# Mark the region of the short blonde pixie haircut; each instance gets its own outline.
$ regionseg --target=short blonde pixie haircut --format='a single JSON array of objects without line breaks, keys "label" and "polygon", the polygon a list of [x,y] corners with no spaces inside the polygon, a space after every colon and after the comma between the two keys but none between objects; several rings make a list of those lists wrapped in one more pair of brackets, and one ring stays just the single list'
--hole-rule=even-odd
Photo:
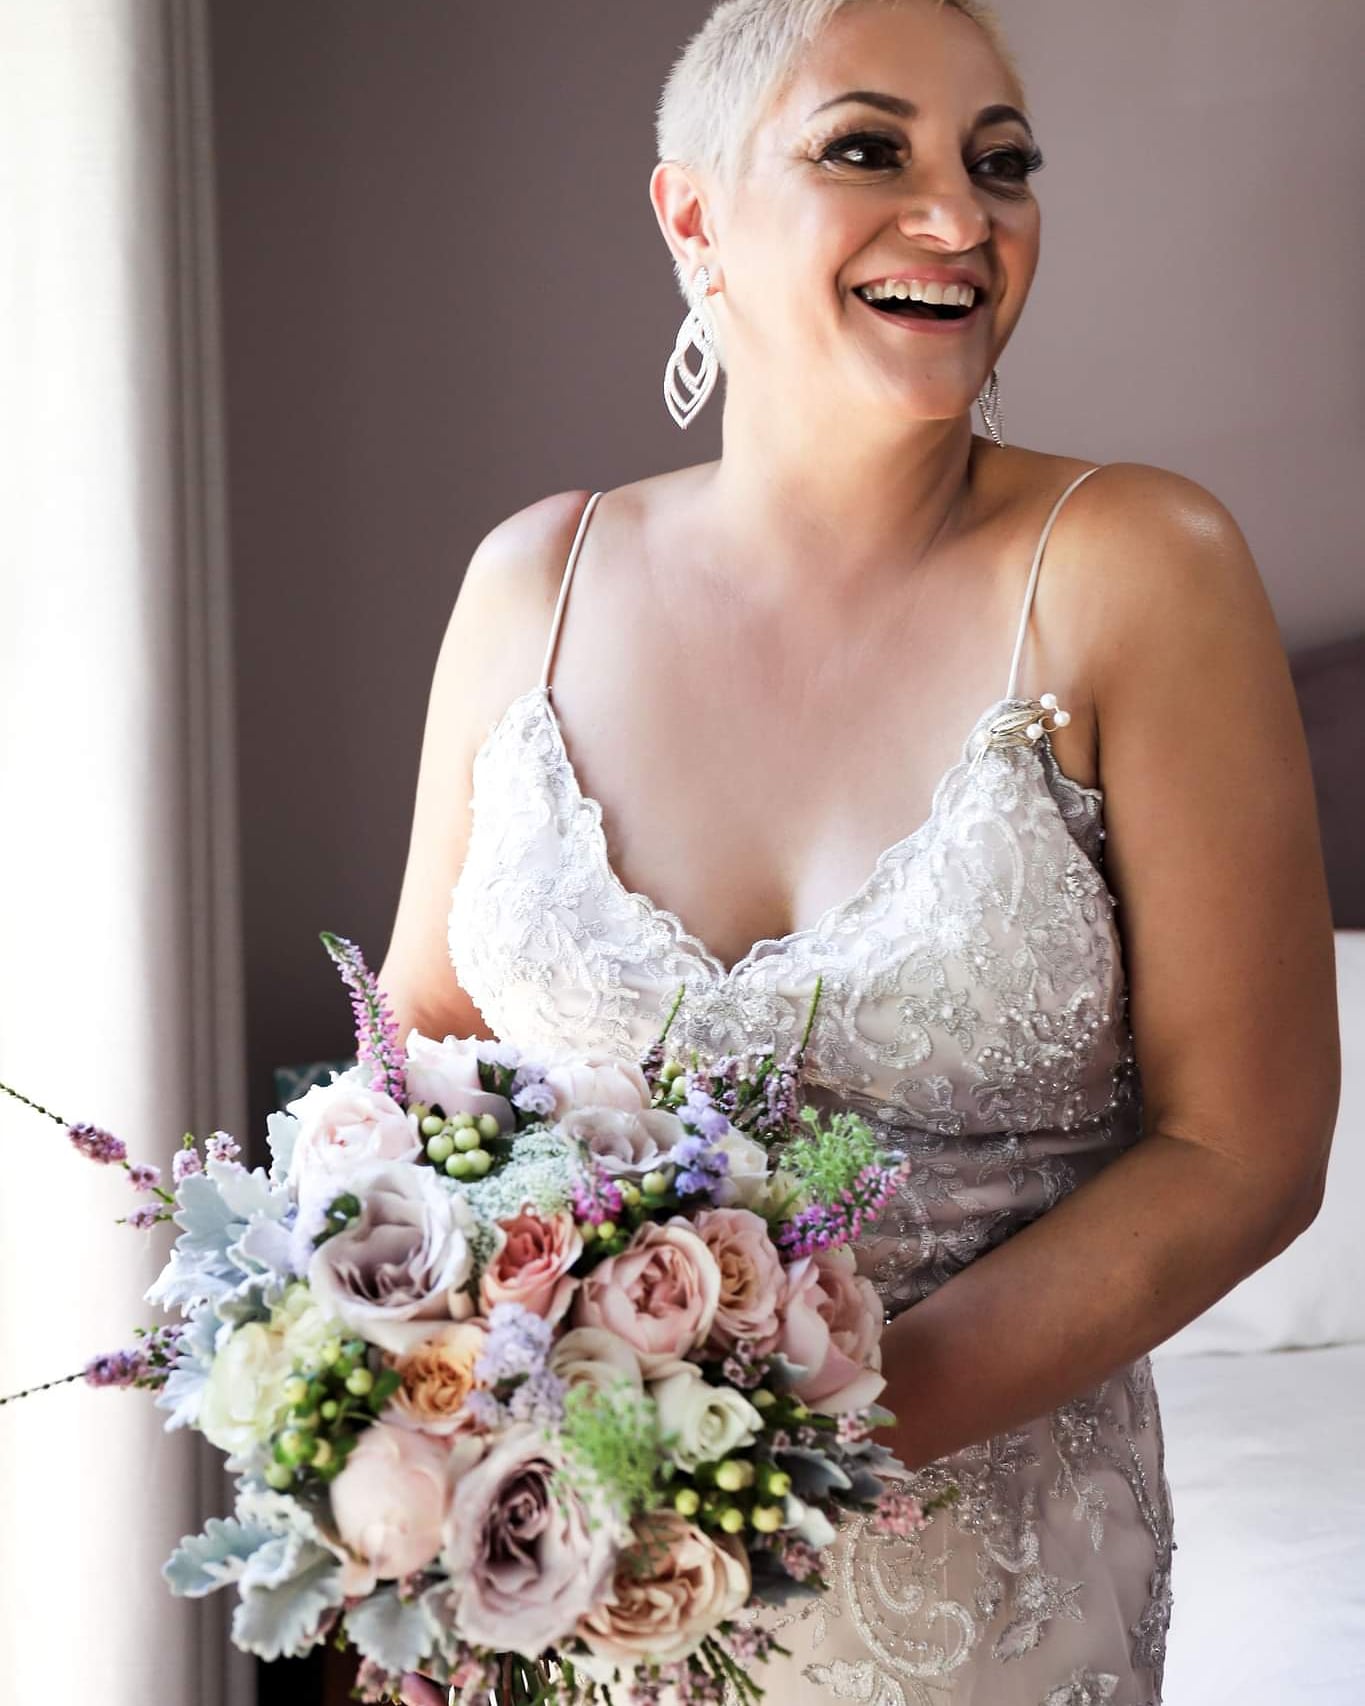
[{"label": "short blonde pixie haircut", "polygon": [[[744,171],[749,143],[759,116],[791,77],[806,46],[838,15],[854,6],[903,4],[905,0],[720,0],[672,66],[657,107],[656,134],[659,160],[673,160],[701,172],[723,190],[732,188]],[[991,7],[982,0],[935,0],[937,7],[950,6],[984,29],[1017,86],[1022,90],[1022,79]],[[679,289],[686,300],[688,279],[675,261]]]}]

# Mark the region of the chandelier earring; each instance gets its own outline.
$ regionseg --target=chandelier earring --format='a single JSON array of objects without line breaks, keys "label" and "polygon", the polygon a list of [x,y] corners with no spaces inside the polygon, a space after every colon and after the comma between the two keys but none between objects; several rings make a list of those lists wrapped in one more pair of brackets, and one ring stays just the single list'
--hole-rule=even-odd
[{"label": "chandelier earring", "polygon": [[1000,447],[1004,447],[1005,441],[1003,435],[999,396],[999,384],[997,371],[993,368],[986,385],[978,395],[976,400],[980,408],[987,431],[994,442]]},{"label": "chandelier earring", "polygon": [[[688,290],[689,309],[679,329],[673,350],[666,365],[663,386],[664,399],[671,415],[679,427],[685,430],[709,397],[720,369],[715,347],[715,323],[706,301],[711,279],[709,269],[701,264],[694,275]],[[689,363],[689,353],[694,346],[699,351],[699,365],[694,369]]]}]

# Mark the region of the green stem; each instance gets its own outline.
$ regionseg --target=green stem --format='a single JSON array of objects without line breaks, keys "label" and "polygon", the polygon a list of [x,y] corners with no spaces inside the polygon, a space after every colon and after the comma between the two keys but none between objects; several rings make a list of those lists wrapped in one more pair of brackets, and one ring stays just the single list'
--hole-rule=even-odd
[{"label": "green stem", "polygon": [[49,1381],[33,1388],[23,1390],[0,1398],[1,1405],[77,1380],[84,1378],[84,1369],[82,1371]]},{"label": "green stem", "polygon": [[17,1090],[0,1081],[0,1090],[65,1127],[69,1124],[56,1113],[29,1099]]}]

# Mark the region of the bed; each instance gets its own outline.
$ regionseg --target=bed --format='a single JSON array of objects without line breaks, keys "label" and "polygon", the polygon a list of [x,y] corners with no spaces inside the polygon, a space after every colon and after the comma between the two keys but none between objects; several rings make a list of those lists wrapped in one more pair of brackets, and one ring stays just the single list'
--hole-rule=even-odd
[{"label": "bed", "polygon": [[1314,767],[1335,922],[1343,1075],[1341,1101],[1324,1205],[1302,1238],[1152,1354],[1175,1510],[1174,1597],[1164,1692],[1166,1706],[1365,1706],[1365,791],[1358,754],[1365,725],[1365,643],[1365,638],[1337,643],[1294,659],[1294,672]]}]

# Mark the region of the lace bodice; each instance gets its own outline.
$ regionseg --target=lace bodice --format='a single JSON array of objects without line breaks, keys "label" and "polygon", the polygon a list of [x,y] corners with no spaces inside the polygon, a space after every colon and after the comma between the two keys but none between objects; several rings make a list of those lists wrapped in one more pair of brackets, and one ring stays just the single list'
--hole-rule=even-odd
[{"label": "lace bodice", "polygon": [[[1005,696],[983,710],[936,789],[927,821],[883,851],[861,885],[808,927],[756,944],[729,969],[671,913],[623,884],[612,865],[599,804],[580,788],[551,697],[549,665],[592,502],[585,510],[564,577],[541,682],[511,701],[474,759],[471,839],[449,906],[449,951],[459,980],[494,1032],[534,1051],[645,1050],[682,985],[669,1046],[721,1052],[798,1040],[818,977],[822,994],[807,1049],[803,1099],[859,1111],[912,1160],[907,1183],[856,1252],[892,1317],[1048,1209],[1140,1137],[1142,1093],[1127,1020],[1127,987],[1114,897],[1104,878],[1103,792],[1065,776],[1051,750],[1043,701],[1017,693],[1021,650],[1044,543],[1062,502],[1092,468],[1057,499],[1034,556]],[[1157,1706],[1170,1599],[1171,1517],[1151,1368],[1145,1358],[1046,1417],[931,1466],[918,1476],[926,1493],[952,1482],[964,1497],[919,1540],[879,1539],[858,1523],[841,1535],[834,1590],[785,1622],[779,1637],[794,1650],[773,1696],[793,1706],[838,1699],[910,1706]]]}]

